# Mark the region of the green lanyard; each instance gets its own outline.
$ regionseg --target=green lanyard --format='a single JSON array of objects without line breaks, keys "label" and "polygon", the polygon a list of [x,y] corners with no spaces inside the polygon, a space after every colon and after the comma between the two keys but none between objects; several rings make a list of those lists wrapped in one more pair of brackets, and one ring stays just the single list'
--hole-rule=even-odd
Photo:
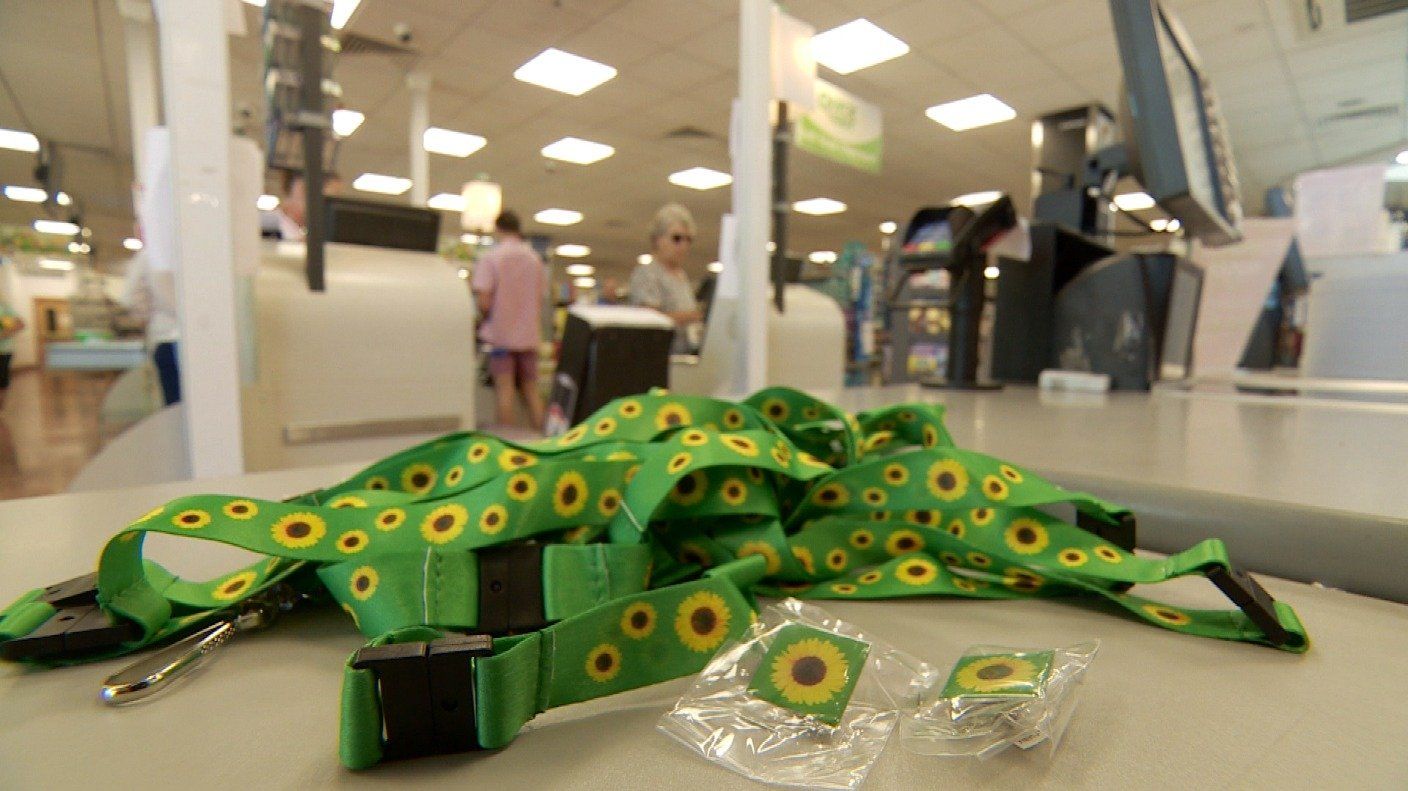
[{"label": "green lanyard", "polygon": [[[79,653],[27,657],[45,663],[66,663],[122,654],[193,630],[279,583],[334,599],[372,641],[344,671],[342,758],[349,767],[369,766],[385,756],[451,750],[423,732],[393,739],[393,706],[385,698],[397,668],[450,667],[472,708],[473,747],[502,747],[530,717],[547,709],[697,672],[718,646],[742,633],[752,619],[754,593],[821,599],[868,599],[938,594],[979,598],[1102,597],[1155,626],[1199,636],[1254,642],[1302,653],[1310,644],[1294,612],[1231,566],[1222,542],[1212,539],[1165,559],[1144,558],[1100,536],[1129,516],[1116,505],[1054,485],[1023,468],[953,446],[938,405],[904,405],[852,415],[791,389],[773,388],[738,403],[655,392],[612,402],[559,438],[524,445],[473,432],[452,435],[400,452],[327,489],[282,502],[216,495],[181,497],[138,518],[108,542],[99,558],[94,613],[128,628],[122,640]],[[217,541],[260,553],[260,560],[207,581],[184,581],[142,556],[144,538],[151,532]],[[1200,610],[1166,605],[1127,591],[1187,575],[1206,575],[1233,600],[1238,609]],[[70,600],[40,588],[0,612],[0,640],[16,640],[49,629]],[[1075,506],[1079,525],[1048,515],[1056,505]],[[504,636],[472,644],[451,635],[485,633]]]}]

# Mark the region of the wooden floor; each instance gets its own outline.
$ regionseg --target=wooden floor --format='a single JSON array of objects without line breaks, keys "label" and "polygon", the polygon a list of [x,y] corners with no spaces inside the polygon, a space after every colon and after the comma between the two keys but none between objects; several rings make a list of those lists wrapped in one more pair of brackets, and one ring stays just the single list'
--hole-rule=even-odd
[{"label": "wooden floor", "polygon": [[82,467],[102,447],[99,414],[102,401],[116,374],[108,373],[64,372],[48,373],[33,369],[15,372],[0,414],[0,499],[7,499],[61,493]]}]

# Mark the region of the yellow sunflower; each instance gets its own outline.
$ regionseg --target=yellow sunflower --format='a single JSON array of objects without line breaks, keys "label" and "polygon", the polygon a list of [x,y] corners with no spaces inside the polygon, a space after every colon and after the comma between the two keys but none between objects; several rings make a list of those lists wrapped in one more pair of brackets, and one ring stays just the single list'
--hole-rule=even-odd
[{"label": "yellow sunflower", "polygon": [[331,508],[339,509],[342,508],[364,508],[368,507],[368,503],[362,498],[354,495],[343,495],[335,498],[326,505]]},{"label": "yellow sunflower", "polygon": [[566,446],[574,444],[580,441],[586,434],[589,429],[585,424],[571,428],[558,438],[557,443],[560,446]]},{"label": "yellow sunflower", "polygon": [[363,486],[364,489],[375,491],[381,491],[388,490],[390,486],[389,480],[384,476],[379,475],[370,477],[366,480]]},{"label": "yellow sunflower", "polygon": [[856,593],[858,591],[858,587],[854,584],[850,583],[835,583],[830,586],[832,591],[839,594],[848,595]]},{"label": "yellow sunflower", "polygon": [[614,418],[608,416],[599,419],[593,428],[594,433],[600,436],[608,436],[616,431],[617,423]]},{"label": "yellow sunflower", "polygon": [[621,500],[620,493],[615,489],[605,489],[599,497],[597,505],[599,511],[603,516],[610,517],[614,516],[621,506]]},{"label": "yellow sunflower", "polygon": [[1013,519],[1004,532],[1004,539],[1007,546],[1018,554],[1030,555],[1039,553],[1049,545],[1050,541],[1049,534],[1045,527],[1036,520],[1028,518]]},{"label": "yellow sunflower", "polygon": [[785,421],[788,417],[790,411],[788,405],[780,399],[776,398],[769,398],[764,401],[760,411],[771,420],[775,422]]},{"label": "yellow sunflower", "polygon": [[621,652],[617,647],[609,643],[603,643],[598,645],[589,652],[585,664],[586,672],[593,680],[604,683],[616,677],[620,671],[621,663]]},{"label": "yellow sunflower", "polygon": [[276,521],[271,527],[272,538],[278,543],[290,549],[301,549],[311,547],[318,543],[326,533],[326,524],[320,516],[306,511],[287,515]]},{"label": "yellow sunflower", "polygon": [[712,565],[712,559],[708,551],[698,544],[694,542],[687,541],[680,544],[679,555],[679,559],[681,563],[692,564],[707,567]]},{"label": "yellow sunflower", "polygon": [[876,570],[870,570],[860,575],[857,579],[859,583],[868,585],[873,584],[882,580],[884,576],[883,572]]},{"label": "yellow sunflower", "polygon": [[843,506],[849,503],[850,497],[849,491],[844,484],[832,481],[817,488],[811,495],[812,502],[821,506],[834,508]]},{"label": "yellow sunflower", "polygon": [[503,530],[508,521],[508,511],[502,504],[494,504],[487,507],[481,515],[478,524],[480,531],[488,535],[494,535]]},{"label": "yellow sunflower", "polygon": [[990,568],[992,564],[992,560],[990,556],[980,552],[970,552],[965,556],[968,564],[978,568]]},{"label": "yellow sunflower", "polygon": [[722,437],[723,444],[731,450],[745,457],[755,457],[759,454],[759,449],[755,441],[748,437],[732,435],[727,435]]},{"label": "yellow sunflower", "polygon": [[366,601],[375,593],[379,583],[379,575],[375,568],[368,566],[362,566],[354,570],[350,580],[349,588],[353,597],[360,601]]},{"label": "yellow sunflower", "polygon": [[464,472],[464,468],[458,464],[450,468],[446,473],[444,480],[447,486],[455,486],[459,484],[463,478]]},{"label": "yellow sunflower", "polygon": [[336,541],[336,545],[339,551],[345,554],[354,554],[365,549],[369,541],[369,536],[364,530],[350,530],[341,534]]},{"label": "yellow sunflower", "polygon": [[870,548],[874,543],[874,536],[873,532],[867,529],[858,529],[850,533],[849,542],[855,548],[864,550]]},{"label": "yellow sunflower", "polygon": [[390,531],[394,530],[403,524],[407,515],[404,510],[396,507],[392,507],[384,510],[378,514],[375,524],[378,529],[385,531]]},{"label": "yellow sunflower", "polygon": [[831,465],[807,452],[799,452],[798,459],[805,465],[825,469],[832,469]]},{"label": "yellow sunflower", "polygon": [[657,412],[655,416],[655,425],[658,430],[663,431],[690,424],[692,420],[690,413],[687,408],[682,405],[676,403],[663,405]]},{"label": "yellow sunflower", "polygon": [[708,652],[717,647],[727,635],[732,615],[724,599],[713,591],[701,590],[689,596],[679,605],[674,623],[675,631],[685,646],[696,652]]},{"label": "yellow sunflower", "polygon": [[940,559],[946,566],[958,566],[962,565],[962,559],[957,553],[946,551],[940,553]]},{"label": "yellow sunflower", "polygon": [[862,499],[867,505],[876,506],[882,506],[887,502],[888,496],[884,490],[878,487],[866,487],[862,493]]},{"label": "yellow sunflower", "polygon": [[638,472],[641,466],[640,464],[636,464],[629,467],[623,474],[623,479],[626,484],[630,483]]},{"label": "yellow sunflower", "polygon": [[746,501],[748,494],[748,488],[743,480],[736,478],[730,478],[725,480],[720,490],[722,498],[726,504],[736,507],[741,505]]},{"label": "yellow sunflower", "polygon": [[915,524],[928,526],[936,524],[942,514],[934,511],[920,509],[918,510],[909,510],[904,513],[905,520]]},{"label": "yellow sunflower", "polygon": [[781,559],[776,549],[769,543],[759,540],[750,540],[742,543],[736,553],[736,557],[742,558],[752,555],[761,555],[766,561],[766,574],[775,575],[781,568]]},{"label": "yellow sunflower", "polygon": [[989,656],[971,660],[958,671],[955,678],[958,684],[977,693],[994,693],[1014,688],[1030,686],[1038,681],[1038,669],[1036,665],[1019,657],[1005,656]]},{"label": "yellow sunflower", "polygon": [[903,422],[913,422],[917,416],[912,410],[901,410],[897,416]]},{"label": "yellow sunflower", "polygon": [[145,523],[158,516],[164,512],[164,507],[158,507],[150,510],[136,520],[135,523]]},{"label": "yellow sunflower", "polygon": [[977,581],[961,576],[954,576],[952,580],[954,586],[960,590],[971,593],[975,592],[979,589],[980,585]]},{"label": "yellow sunflower", "polygon": [[629,399],[621,402],[618,408],[618,412],[623,418],[632,419],[639,417],[643,413],[643,408],[639,401],[633,399]]},{"label": "yellow sunflower", "polygon": [[871,520],[877,522],[884,522],[889,521],[891,517],[891,513],[886,510],[878,510],[872,512],[870,515]]},{"label": "yellow sunflower", "polygon": [[574,471],[569,471],[560,476],[556,482],[553,501],[554,512],[563,518],[570,518],[581,512],[587,503],[589,494],[586,482],[582,475]]},{"label": "yellow sunflower", "polygon": [[846,687],[850,672],[849,664],[843,653],[833,642],[820,638],[804,638],[785,648],[773,661],[770,678],[773,684],[786,700],[798,705],[817,705],[825,703]]},{"label": "yellow sunflower", "polygon": [[1100,545],[1094,548],[1094,553],[1099,559],[1108,563],[1117,564],[1123,561],[1123,555],[1112,546],[1104,545]]},{"label": "yellow sunflower", "polygon": [[683,445],[691,447],[698,447],[707,444],[709,436],[706,432],[698,429],[690,429],[681,433],[680,440]]},{"label": "yellow sunflower", "polygon": [[1001,464],[999,467],[1000,474],[1009,481],[1014,484],[1019,484],[1023,482],[1024,478],[1022,474],[1015,468],[1006,464]]},{"label": "yellow sunflower", "polygon": [[524,451],[512,448],[506,448],[499,454],[498,461],[500,468],[507,472],[530,466],[536,463],[536,457]]},{"label": "yellow sunflower", "polygon": [[657,622],[657,612],[653,605],[648,602],[637,602],[627,606],[620,620],[620,627],[627,636],[636,639],[643,639],[649,636],[655,629]]},{"label": "yellow sunflower", "polygon": [[1003,577],[1003,584],[1012,589],[1024,592],[1034,592],[1040,589],[1045,583],[1045,579],[1039,575],[1022,568],[1013,567],[1005,570]]},{"label": "yellow sunflower", "polygon": [[609,453],[606,457],[606,461],[634,461],[637,457],[629,451],[623,450],[619,450]]},{"label": "yellow sunflower", "polygon": [[825,560],[826,565],[830,570],[838,572],[843,571],[849,563],[849,558],[848,554],[844,549],[838,548],[833,548],[827,554]]},{"label": "yellow sunflower", "polygon": [[909,479],[909,470],[903,464],[896,462],[885,465],[883,472],[883,476],[886,483],[892,486],[901,486],[907,483]]},{"label": "yellow sunflower", "polygon": [[192,530],[202,528],[211,523],[211,517],[209,513],[200,509],[186,509],[173,516],[170,522],[177,527]]},{"label": "yellow sunflower", "polygon": [[923,536],[916,531],[905,529],[893,531],[886,541],[886,551],[892,556],[897,556],[922,549],[925,544]]},{"label": "yellow sunflower", "polygon": [[786,467],[790,466],[790,452],[785,445],[779,444],[773,447],[770,451],[770,456],[776,464],[782,467]]},{"label": "yellow sunflower", "polygon": [[1144,612],[1158,621],[1171,626],[1179,627],[1188,625],[1192,619],[1189,615],[1179,610],[1163,605],[1149,603],[1140,607]]},{"label": "yellow sunflower", "polygon": [[221,582],[212,590],[211,594],[216,600],[227,601],[236,599],[246,592],[257,579],[257,573],[252,570],[245,570],[234,575]]},{"label": "yellow sunflower", "polygon": [[805,420],[812,421],[818,420],[821,415],[821,410],[819,406],[813,404],[802,408],[801,412],[802,416]]},{"label": "yellow sunflower", "polygon": [[730,430],[739,430],[744,426],[745,422],[744,416],[741,411],[732,408],[725,411],[722,417],[722,422],[724,427]]},{"label": "yellow sunflower", "polygon": [[922,430],[922,443],[925,448],[933,447],[939,443],[939,435],[937,430],[931,425],[925,425]]},{"label": "yellow sunflower", "polygon": [[403,490],[416,494],[425,494],[435,486],[437,471],[431,465],[424,463],[416,463],[408,466],[402,473],[400,479]]},{"label": "yellow sunflower", "polygon": [[864,449],[868,452],[875,451],[881,448],[890,442],[893,437],[892,432],[886,431],[880,431],[866,439],[863,445]]},{"label": "yellow sunflower", "polygon": [[996,501],[1006,500],[1010,493],[1010,488],[1006,481],[999,477],[994,475],[988,475],[983,479],[982,489],[985,495],[990,499]]},{"label": "yellow sunflower", "polygon": [[1062,565],[1073,568],[1085,565],[1089,559],[1088,554],[1083,550],[1076,548],[1069,548],[1061,551],[1058,555],[1058,560]]},{"label": "yellow sunflower", "polygon": [[671,474],[675,474],[681,471],[693,461],[691,453],[681,451],[670,458],[666,466],[667,473]]},{"label": "yellow sunflower", "polygon": [[249,500],[240,499],[230,501],[223,506],[222,511],[228,518],[239,520],[247,520],[255,517],[258,513],[258,508],[257,504]]},{"label": "yellow sunflower", "polygon": [[800,546],[793,546],[790,551],[803,567],[807,574],[811,575],[815,575],[815,564],[813,555],[811,551],[808,547]]},{"label": "yellow sunflower", "polygon": [[896,567],[895,573],[898,580],[904,583],[916,586],[928,584],[938,576],[938,567],[931,561],[922,557],[913,557],[900,562]]},{"label": "yellow sunflower", "polygon": [[953,536],[962,540],[965,537],[966,531],[965,525],[961,519],[955,518],[948,524],[947,531]]},{"label": "yellow sunflower", "polygon": [[533,475],[525,472],[520,472],[513,475],[508,479],[506,487],[508,496],[514,500],[523,501],[531,500],[537,494],[537,482]]},{"label": "yellow sunflower", "polygon": [[670,500],[683,506],[689,506],[697,504],[704,499],[708,491],[708,481],[706,473],[701,470],[696,470],[680,478],[668,495]]},{"label": "yellow sunflower", "polygon": [[469,519],[469,514],[465,507],[457,503],[446,503],[430,511],[421,522],[420,531],[423,538],[428,542],[435,544],[446,544],[461,534]]},{"label": "yellow sunflower", "polygon": [[986,507],[981,507],[972,510],[970,514],[970,519],[974,525],[980,527],[985,526],[991,523],[995,517],[996,513],[995,509]]},{"label": "yellow sunflower", "polygon": [[959,462],[949,459],[944,459],[933,464],[927,472],[926,481],[929,491],[936,497],[945,501],[953,501],[962,497],[967,491],[969,480],[968,472]]},{"label": "yellow sunflower", "polygon": [[466,454],[466,458],[470,463],[477,464],[482,462],[491,454],[491,447],[486,442],[475,442],[469,449]]}]

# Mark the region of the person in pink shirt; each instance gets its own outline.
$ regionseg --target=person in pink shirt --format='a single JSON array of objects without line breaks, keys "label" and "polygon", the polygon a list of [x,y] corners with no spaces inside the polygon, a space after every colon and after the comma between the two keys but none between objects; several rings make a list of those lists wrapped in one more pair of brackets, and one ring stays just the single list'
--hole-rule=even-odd
[{"label": "person in pink shirt", "polygon": [[537,386],[538,350],[541,340],[541,313],[548,287],[545,265],[540,257],[522,238],[519,217],[513,212],[505,209],[495,221],[497,244],[477,262],[472,283],[481,314],[486,317],[480,329],[480,339],[490,345],[489,368],[495,387],[497,422],[501,425],[515,424],[516,402],[521,398],[533,428],[542,429],[545,408]]}]

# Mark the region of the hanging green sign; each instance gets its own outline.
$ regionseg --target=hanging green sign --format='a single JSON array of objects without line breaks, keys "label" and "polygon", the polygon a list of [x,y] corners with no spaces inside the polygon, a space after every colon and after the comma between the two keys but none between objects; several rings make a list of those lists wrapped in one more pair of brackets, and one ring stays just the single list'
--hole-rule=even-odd
[{"label": "hanging green sign", "polygon": [[882,153],[882,122],[879,108],[834,85],[818,79],[815,83],[815,107],[797,120],[794,131],[796,147],[818,156],[871,173],[879,173]]}]

